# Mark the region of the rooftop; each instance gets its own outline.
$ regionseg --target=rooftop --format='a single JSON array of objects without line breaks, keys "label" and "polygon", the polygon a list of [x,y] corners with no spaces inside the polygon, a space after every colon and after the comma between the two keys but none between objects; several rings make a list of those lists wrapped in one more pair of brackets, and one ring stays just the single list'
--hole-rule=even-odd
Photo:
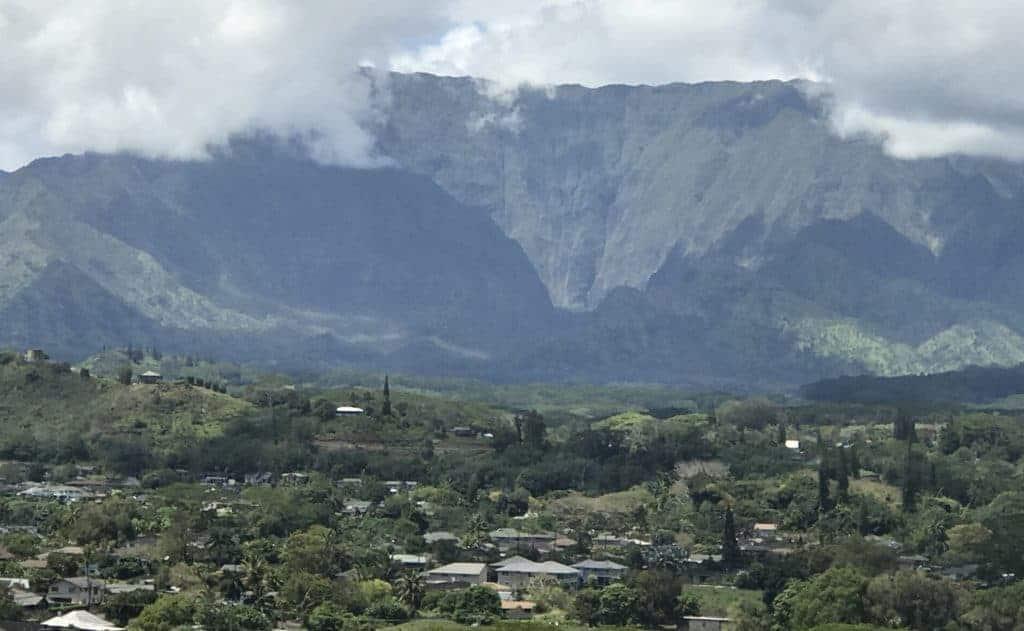
[{"label": "rooftop", "polygon": [[486,567],[485,563],[457,562],[445,565],[428,571],[428,574],[437,575],[478,575],[485,571]]},{"label": "rooftop", "polygon": [[512,562],[497,569],[501,573],[549,574],[562,575],[575,575],[579,573],[577,569],[565,565],[557,562],[551,561],[540,563],[527,560]]},{"label": "rooftop", "polygon": [[578,569],[593,569],[598,570],[602,569],[609,570],[624,570],[628,567],[611,561],[588,559],[574,564],[571,566]]}]

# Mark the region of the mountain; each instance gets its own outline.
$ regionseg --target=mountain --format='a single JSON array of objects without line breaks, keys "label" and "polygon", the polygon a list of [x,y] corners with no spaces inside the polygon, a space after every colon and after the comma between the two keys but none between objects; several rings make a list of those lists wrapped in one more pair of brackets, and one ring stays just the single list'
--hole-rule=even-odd
[{"label": "mountain", "polygon": [[4,258],[0,286],[0,316],[5,344],[40,346],[77,357],[107,345],[135,342],[226,353],[236,357],[269,359],[279,355],[341,360],[418,349],[413,354],[483,359],[503,349],[508,339],[526,336],[553,315],[544,290],[523,252],[485,214],[460,204],[426,178],[397,170],[361,170],[326,167],[292,156],[270,142],[237,143],[230,154],[195,163],[155,161],[126,156],[68,156],[37,161],[0,181],[0,257]]},{"label": "mountain", "polygon": [[237,140],[206,162],[172,162],[122,155],[45,158],[0,179],[0,345],[39,346],[73,359],[106,345],[143,344],[240,360],[361,365],[413,372],[521,380],[656,381],[691,385],[784,387],[841,374],[901,375],[954,370],[969,365],[1016,365],[1024,361],[1024,179],[1024,166],[961,156],[913,161],[888,157],[877,138],[836,136],[829,123],[829,101],[818,86],[800,82],[706,83],[693,85],[524,88],[509,92],[475,79],[393,74],[376,77],[380,106],[372,131],[390,168],[363,170],[318,165],[289,143],[260,137]]},{"label": "mountain", "polygon": [[[381,150],[406,168],[430,177],[458,199],[485,210],[527,252],[556,307],[587,314],[582,321],[599,320],[620,288],[636,289],[636,319],[654,353],[681,357],[656,369],[666,375],[701,360],[712,374],[761,374],[784,382],[805,375],[867,372],[897,374],[946,370],[970,364],[1014,364],[1024,360],[1024,286],[1014,280],[1024,275],[1024,254],[1018,246],[1024,233],[1024,170],[1017,164],[961,157],[901,161],[887,156],[877,138],[836,136],[828,120],[828,99],[817,86],[802,82],[708,83],[693,85],[526,88],[510,93],[475,79],[392,74],[388,79],[388,113],[377,132]],[[651,328],[652,312],[675,321]],[[632,365],[652,366],[646,351]],[[621,356],[606,367],[622,371]],[[575,349],[587,345],[575,335]]]}]

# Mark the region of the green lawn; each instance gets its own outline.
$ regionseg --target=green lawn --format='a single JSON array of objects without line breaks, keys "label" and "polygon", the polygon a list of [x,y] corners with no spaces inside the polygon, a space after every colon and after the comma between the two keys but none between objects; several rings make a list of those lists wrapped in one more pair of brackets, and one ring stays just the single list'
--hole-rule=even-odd
[{"label": "green lawn", "polygon": [[757,604],[762,602],[762,592],[758,590],[751,590],[709,585],[686,586],[685,590],[698,594],[701,602],[701,615],[710,616],[728,616],[734,614],[736,610],[742,603]]}]

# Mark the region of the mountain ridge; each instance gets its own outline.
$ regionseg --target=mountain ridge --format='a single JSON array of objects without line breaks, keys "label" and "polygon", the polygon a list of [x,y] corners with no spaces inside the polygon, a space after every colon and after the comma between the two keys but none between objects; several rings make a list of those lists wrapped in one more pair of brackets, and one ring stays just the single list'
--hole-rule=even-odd
[{"label": "mountain ridge", "polygon": [[528,88],[496,96],[477,80],[391,74],[375,135],[392,166],[364,171],[316,164],[288,143],[260,136],[236,140],[204,162],[182,162],[97,154],[43,159],[0,179],[0,344],[52,346],[83,357],[103,345],[149,344],[165,338],[185,352],[202,345],[231,359],[390,365],[404,370],[502,379],[652,381],[716,386],[743,382],[786,386],[842,374],[932,372],[978,363],[1013,364],[1024,359],[1024,252],[1024,170],[1007,163],[956,157],[910,161],[891,159],[873,138],[839,138],[828,125],[827,104],[797,82],[719,83],[636,86]]}]

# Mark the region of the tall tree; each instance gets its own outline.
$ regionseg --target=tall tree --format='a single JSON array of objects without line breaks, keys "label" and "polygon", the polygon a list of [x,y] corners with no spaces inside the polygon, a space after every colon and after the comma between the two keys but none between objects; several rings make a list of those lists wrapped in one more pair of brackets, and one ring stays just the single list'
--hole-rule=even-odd
[{"label": "tall tree", "polygon": [[529,447],[536,450],[544,448],[546,437],[546,426],[543,416],[532,410],[519,416],[517,420],[517,428],[521,427],[522,442]]},{"label": "tall tree", "polygon": [[389,378],[386,373],[383,389],[383,403],[381,412],[382,416],[391,416],[392,414],[389,383]]},{"label": "tall tree", "polygon": [[859,479],[860,477],[861,465],[858,442],[856,440],[850,445],[849,472],[854,479]]},{"label": "tall tree", "polygon": [[909,434],[906,443],[906,447],[905,468],[902,492],[902,508],[904,512],[912,512],[915,510],[918,491],[918,483],[914,457],[912,434]]},{"label": "tall tree", "polygon": [[832,506],[830,495],[828,469],[826,461],[826,454],[823,452],[819,458],[818,473],[818,510],[827,512]]},{"label": "tall tree", "polygon": [[722,542],[722,552],[723,562],[730,566],[734,566],[739,562],[740,556],[740,549],[737,539],[733,512],[731,507],[727,507],[725,513]]},{"label": "tall tree", "polygon": [[836,471],[838,484],[837,501],[844,504],[849,498],[849,474],[848,470],[849,466],[845,448],[840,447],[838,450],[837,467]]}]

